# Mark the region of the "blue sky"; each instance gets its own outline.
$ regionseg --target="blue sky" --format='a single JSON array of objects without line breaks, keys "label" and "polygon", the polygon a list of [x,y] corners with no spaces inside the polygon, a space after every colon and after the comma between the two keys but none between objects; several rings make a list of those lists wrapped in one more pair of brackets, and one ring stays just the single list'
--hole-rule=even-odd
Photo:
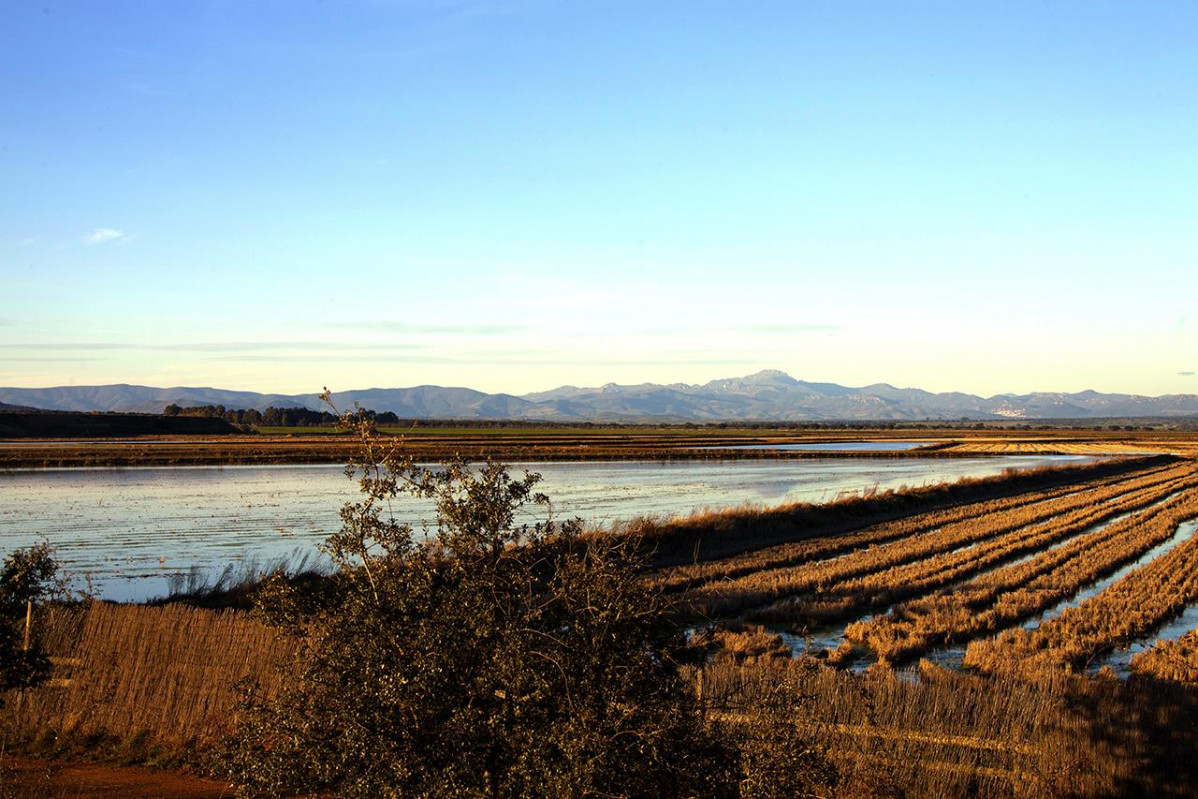
[{"label": "blue sky", "polygon": [[1198,7],[1190,3],[806,3],[292,2],[47,2],[9,5],[0,15],[0,385],[37,386],[125,382],[294,392],[432,383],[520,393],[566,384],[699,381],[779,367],[802,379],[860,385],[876,382],[978,393],[1092,389],[1154,394],[1198,391],[1198,57]]}]

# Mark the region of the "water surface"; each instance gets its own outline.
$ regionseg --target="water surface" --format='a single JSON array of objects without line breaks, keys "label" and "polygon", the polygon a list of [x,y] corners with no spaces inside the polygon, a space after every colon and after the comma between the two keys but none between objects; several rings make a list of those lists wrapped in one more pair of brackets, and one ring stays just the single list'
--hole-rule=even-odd
[{"label": "water surface", "polygon": [[729,445],[702,447],[702,449],[718,450],[722,449],[735,450],[815,451],[834,452],[893,451],[908,451],[938,443],[934,441],[834,441],[829,442]]},{"label": "water surface", "polygon": [[[103,597],[114,599],[138,599],[165,594],[169,578],[195,567],[220,570],[229,563],[263,562],[297,553],[312,553],[316,544],[338,529],[340,506],[356,497],[357,488],[339,466],[317,465],[222,466],[38,469],[0,471],[0,553],[47,538],[56,548],[61,562],[73,575],[88,575]],[[639,515],[671,516],[751,504],[766,506],[798,501],[823,502],[847,493],[915,486],[997,474],[1007,469],[1087,460],[1079,456],[1023,456],[956,459],[838,459],[799,461],[549,463],[514,465],[543,474],[542,488],[554,501],[553,514],[602,524]],[[397,518],[416,523],[431,516],[429,505],[405,499],[395,510]]]}]

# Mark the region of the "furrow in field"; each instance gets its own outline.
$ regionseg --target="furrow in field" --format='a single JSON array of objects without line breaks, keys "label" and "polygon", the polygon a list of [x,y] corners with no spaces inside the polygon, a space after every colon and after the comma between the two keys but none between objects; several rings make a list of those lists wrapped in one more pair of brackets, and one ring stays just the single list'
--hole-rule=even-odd
[{"label": "furrow in field", "polygon": [[1188,524],[1179,524],[1171,537],[1153,547],[1136,560],[1121,567],[1114,572],[1077,591],[1074,595],[1063,599],[1041,613],[1026,620],[1020,625],[1022,629],[1030,631],[1059,616],[1066,610],[1077,606],[1104,591],[1133,571],[1159,558],[1189,538],[1193,531]]},{"label": "furrow in field", "polygon": [[1172,538],[1181,522],[1198,514],[1198,489],[1191,488],[1142,511],[1099,526],[1030,558],[977,576],[961,584],[897,605],[888,614],[846,628],[846,637],[867,644],[880,660],[893,663],[914,658],[934,646],[950,644],[1000,630],[1045,610]]},{"label": "furrow in field", "polygon": [[[803,599],[805,608],[813,601],[829,600],[838,607],[833,614],[818,610],[808,616],[786,608],[774,618],[820,620],[851,613],[854,605],[865,609],[885,600],[882,596],[844,603],[846,588],[854,596],[871,589],[862,582],[876,574],[870,585],[881,579],[906,580],[910,575],[901,571],[906,565],[927,572],[926,563],[939,557],[937,568],[943,568],[945,553],[951,552],[956,571],[944,575],[938,586],[957,580],[980,568],[1044,544],[1036,537],[1050,527],[1058,537],[1079,532],[1103,519],[1156,501],[1176,488],[1194,470],[1188,467],[1171,469],[1167,475],[1155,475],[1110,486],[1041,505],[1032,510],[1022,509],[967,519],[919,534],[834,558],[786,568],[766,570],[722,583],[709,583],[685,595],[685,601],[698,612],[713,616],[741,612],[789,599]],[[1012,540],[1034,540],[1015,551],[1009,551]],[[1007,542],[1002,553],[995,553],[996,542]],[[970,566],[986,556],[989,560]]]},{"label": "furrow in field", "polygon": [[820,623],[888,606],[952,584],[1031,552],[1035,552],[1082,533],[1102,520],[1158,502],[1162,496],[1157,489],[1147,489],[1109,501],[1101,506],[1074,512],[1046,522],[1022,528],[968,547],[899,565],[840,582],[815,595],[789,597],[768,607],[751,613],[753,620],[774,623]]},{"label": "furrow in field", "polygon": [[1190,630],[1175,640],[1161,639],[1150,649],[1134,656],[1130,663],[1130,669],[1135,673],[1160,679],[1193,684],[1198,682],[1198,628]]},{"label": "furrow in field", "polygon": [[[1131,663],[1137,656],[1150,650],[1156,646],[1175,642],[1198,625],[1198,600],[1169,619],[1158,628],[1126,644],[1121,645],[1097,657],[1088,664],[1088,672],[1095,673],[1106,669],[1110,669],[1124,677],[1131,675]],[[1177,538],[1184,540],[1195,534],[1198,521],[1190,521],[1178,527]]]},{"label": "furrow in field", "polygon": [[1032,630],[1010,630],[990,639],[973,641],[966,651],[965,664],[986,671],[1033,672],[1060,669],[1073,670],[1083,667],[1097,656],[1125,643],[1148,635],[1198,600],[1198,536],[1193,535],[1198,525],[1185,525],[1186,538],[1169,552],[1134,570],[1102,592]]},{"label": "furrow in field", "polygon": [[[653,585],[667,591],[690,590],[712,581],[726,581],[770,569],[783,568],[842,555],[857,550],[932,531],[944,526],[976,518],[1043,506],[1055,500],[1066,500],[1086,492],[1161,475],[1177,466],[1164,466],[1141,471],[1130,475],[1125,473],[1094,480],[1080,486],[1072,485],[1045,491],[1031,490],[1012,497],[975,502],[896,520],[875,524],[851,533],[825,536],[767,547],[732,558],[675,567],[655,576]],[[1050,506],[1050,512],[1057,513],[1060,505]]]}]

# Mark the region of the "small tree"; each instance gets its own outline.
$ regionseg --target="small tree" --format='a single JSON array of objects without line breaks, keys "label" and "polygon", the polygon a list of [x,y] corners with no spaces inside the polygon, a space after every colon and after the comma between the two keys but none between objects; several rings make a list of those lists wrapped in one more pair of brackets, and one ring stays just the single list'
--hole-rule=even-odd
[{"label": "small tree", "polygon": [[[260,604],[267,617],[303,642],[289,689],[271,703],[254,702],[228,753],[231,776],[239,789],[252,794],[297,790],[355,796],[719,796],[735,794],[737,755],[706,729],[674,659],[684,643],[680,630],[667,619],[661,598],[639,580],[640,555],[631,541],[583,534],[575,522],[522,524],[522,512],[549,504],[534,473],[514,478],[505,467],[491,462],[475,469],[460,460],[429,471],[376,437],[367,416],[348,413],[343,421],[360,433],[363,453],[346,468],[360,483],[362,497],[342,509],[343,528],[324,547],[338,569],[315,589],[299,590],[276,577]],[[433,500],[436,525],[421,535],[393,515],[392,504],[404,494]]]},{"label": "small tree", "polygon": [[55,579],[58,567],[49,545],[44,543],[15,551],[5,559],[0,574],[0,692],[36,685],[48,675],[50,666],[48,659],[34,641],[27,640],[24,624],[32,602],[63,587]]}]

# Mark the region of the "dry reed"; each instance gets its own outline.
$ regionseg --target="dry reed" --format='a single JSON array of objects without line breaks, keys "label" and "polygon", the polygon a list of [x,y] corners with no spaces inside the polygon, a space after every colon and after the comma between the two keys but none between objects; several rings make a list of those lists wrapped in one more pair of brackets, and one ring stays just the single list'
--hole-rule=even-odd
[{"label": "dry reed", "polygon": [[952,582],[982,568],[1077,533],[1108,517],[1160,500],[1193,471],[1188,467],[1178,467],[1163,475],[1152,474],[1001,513],[985,514],[835,558],[785,568],[762,570],[734,580],[706,584],[686,594],[683,599],[698,613],[713,617],[742,612],[788,599],[786,606],[776,605],[760,617],[783,620],[824,620],[893,601]]},{"label": "dry reed", "polygon": [[1198,629],[1188,632],[1179,639],[1171,641],[1158,641],[1152,648],[1133,657],[1130,666],[1136,674],[1193,685],[1198,683]]},{"label": "dry reed", "polygon": [[932,646],[959,642],[1006,627],[1048,609],[1172,537],[1182,521],[1198,515],[1198,492],[1192,490],[1167,502],[1078,537],[1027,560],[977,576],[971,580],[894,607],[889,614],[848,626],[845,637],[865,643],[884,662],[901,662],[926,652]]},{"label": "dry reed", "polygon": [[[1171,779],[1189,786],[1190,774],[1157,772],[1150,765],[1183,755],[1195,743],[1193,730],[1170,741],[1161,728],[1174,721],[1172,694],[1147,696],[1089,681],[1028,681],[1006,677],[985,678],[948,672],[923,662],[917,676],[899,675],[885,668],[855,675],[801,661],[739,663],[729,658],[703,667],[704,696],[711,716],[722,723],[750,726],[759,723],[760,707],[780,689],[796,696],[790,720],[799,728],[804,746],[831,754],[841,775],[837,796],[1036,797],[1116,795],[1155,789],[1168,790]],[[1153,713],[1137,718],[1135,708],[1151,708]]]},{"label": "dry reed", "polygon": [[996,637],[972,642],[966,651],[965,664],[988,672],[1009,671],[1033,674],[1044,670],[1080,668],[1102,653],[1148,634],[1198,599],[1198,535],[1192,535],[1166,554],[1131,572],[1105,590],[1032,630],[1010,630]]},{"label": "dry reed", "polygon": [[2,726],[18,738],[51,732],[69,736],[109,736],[121,739],[140,737],[148,744],[170,747],[211,743],[224,734],[237,717],[235,682],[248,677],[257,681],[267,696],[278,690],[278,677],[272,665],[292,650],[271,630],[239,610],[215,611],[178,605],[154,607],[93,602],[81,608],[48,607],[38,616],[37,633],[55,663],[54,679],[47,685],[6,698]]}]

